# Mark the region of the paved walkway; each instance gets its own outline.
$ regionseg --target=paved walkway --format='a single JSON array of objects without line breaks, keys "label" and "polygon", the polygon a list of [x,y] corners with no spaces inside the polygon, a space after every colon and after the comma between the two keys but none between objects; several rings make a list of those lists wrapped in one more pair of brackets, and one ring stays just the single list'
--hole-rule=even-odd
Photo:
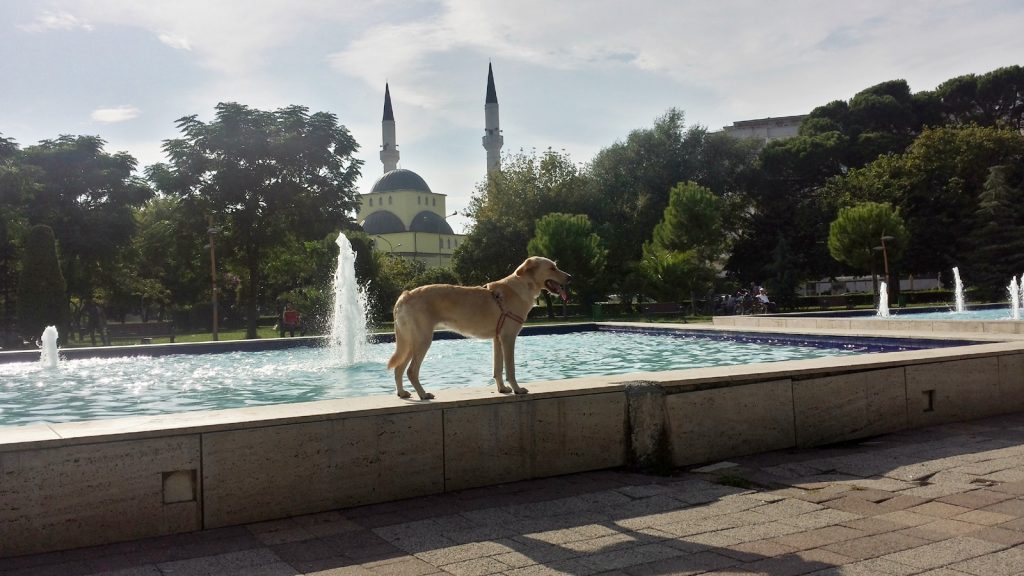
[{"label": "paved walkway", "polygon": [[292,576],[301,574],[371,576],[450,574],[456,576],[569,574],[580,575],[757,574],[987,576],[1024,575],[1024,414],[917,430],[829,448],[761,454],[665,478],[612,471],[525,482],[198,533],[55,553],[0,560],[0,576],[113,574],[123,576],[195,575]]}]

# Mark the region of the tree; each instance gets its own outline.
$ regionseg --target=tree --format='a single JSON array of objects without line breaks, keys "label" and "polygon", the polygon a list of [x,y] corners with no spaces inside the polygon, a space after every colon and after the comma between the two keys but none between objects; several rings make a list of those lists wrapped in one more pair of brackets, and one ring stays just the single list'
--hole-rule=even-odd
[{"label": "tree", "polygon": [[15,308],[18,271],[22,250],[22,241],[28,230],[26,208],[29,200],[36,189],[34,181],[30,178],[20,159],[20,149],[13,140],[0,137],[0,347],[13,346],[20,342],[15,333]]},{"label": "tree", "polygon": [[656,119],[652,127],[631,131],[624,141],[617,142],[599,152],[588,166],[595,188],[594,196],[597,213],[589,212],[610,245],[609,260],[612,264],[612,275],[618,276],[629,263],[641,259],[641,247],[668,204],[669,190],[679,181],[694,180],[701,165],[699,154],[707,131],[699,127],[685,129],[683,112],[673,108]]},{"label": "tree", "polygon": [[695,294],[699,293],[713,281],[714,275],[701,261],[696,250],[679,251],[667,249],[655,242],[647,242],[642,246],[643,256],[640,262],[640,270],[648,281],[647,285],[658,299],[664,301],[681,301],[691,299],[691,314],[696,314]]},{"label": "tree", "polygon": [[652,278],[660,278],[685,273],[686,277],[680,280],[688,289],[693,314],[700,295],[712,289],[712,283],[717,271],[716,263],[726,252],[726,238],[722,226],[722,201],[708,189],[693,182],[678,183],[671,189],[669,203],[664,211],[662,219],[654,228],[652,242],[644,246],[644,263]]},{"label": "tree", "polygon": [[137,164],[133,157],[123,152],[111,154],[104,151],[105,142],[100,137],[63,135],[54,140],[44,140],[36,145],[25,148],[21,156],[22,165],[35,182],[34,191],[25,209],[29,223],[50,225],[61,249],[61,263],[69,295],[78,299],[88,298],[97,286],[117,286],[121,280],[114,271],[122,250],[128,248],[135,230],[134,209],[142,206],[154,194],[149,185],[134,174]]},{"label": "tree", "polygon": [[[860,272],[868,272],[872,275],[875,293],[877,293],[877,275],[879,259],[887,257],[890,269],[898,262],[907,243],[907,230],[898,211],[894,211],[890,205],[871,202],[865,202],[854,206],[841,209],[836,219],[831,223],[828,240],[828,248],[832,257]],[[881,248],[884,242],[884,254],[875,247]]]},{"label": "tree", "polygon": [[453,269],[463,281],[481,284],[508,275],[526,258],[528,241],[534,236],[536,222],[549,212],[588,213],[594,206],[588,195],[590,191],[589,180],[568,155],[549,149],[540,155],[520,152],[504,161],[501,172],[490,176],[487,181],[479,185],[465,214],[475,221],[453,256]]},{"label": "tree", "polygon": [[57,326],[58,333],[67,338],[70,334],[69,312],[66,285],[59,263],[56,239],[52,229],[44,225],[35,225],[30,230],[26,239],[24,260],[18,289],[17,306],[18,328],[22,338],[32,341],[37,340],[47,325]]},{"label": "tree", "polygon": [[939,85],[935,91],[942,116],[946,123],[960,125],[976,124],[989,127],[996,127],[1020,131],[1024,126],[1024,67],[1016,65],[997,69],[982,75],[969,74],[953,78]]},{"label": "tree", "polygon": [[972,231],[986,223],[974,218],[990,167],[1000,165],[1019,166],[1024,159],[1024,134],[988,127],[968,126],[925,129],[915,140],[904,154],[882,156],[863,168],[852,170],[844,176],[830,181],[824,194],[838,202],[848,204],[866,201],[888,203],[897,208],[905,219],[909,234],[909,242],[906,248],[906,270],[912,273],[934,273],[939,270],[948,270],[965,262],[970,257],[967,243]]},{"label": "tree", "polygon": [[184,137],[164,142],[164,149],[170,158],[170,164],[151,167],[149,175],[164,192],[193,200],[220,223],[226,255],[237,257],[245,274],[243,285],[246,313],[246,338],[256,338],[259,304],[273,302],[273,295],[264,294],[263,278],[266,252],[284,237],[294,237],[297,241],[322,239],[348,222],[357,204],[354,186],[362,162],[352,157],[358,146],[346,128],[338,124],[335,115],[323,112],[309,114],[307,107],[289,106],[272,112],[256,110],[237,103],[219,103],[213,121],[205,124],[194,115],[180,118],[176,124]]},{"label": "tree", "polygon": [[559,213],[552,213],[546,215],[537,222],[535,234],[528,244],[527,251],[530,256],[543,256],[556,261],[561,269],[568,271],[573,275],[574,281],[569,288],[578,294],[583,302],[589,307],[601,296],[605,287],[602,281],[607,256],[607,252],[600,237],[592,231],[590,219],[585,215],[580,214],[574,215]]},{"label": "tree", "polygon": [[979,198],[978,207],[974,219],[976,224],[968,239],[969,252],[962,265],[965,274],[977,288],[976,296],[994,301],[1004,299],[1005,287],[1011,277],[1024,273],[1024,190],[1021,185],[1021,170],[1024,166],[992,166]]}]

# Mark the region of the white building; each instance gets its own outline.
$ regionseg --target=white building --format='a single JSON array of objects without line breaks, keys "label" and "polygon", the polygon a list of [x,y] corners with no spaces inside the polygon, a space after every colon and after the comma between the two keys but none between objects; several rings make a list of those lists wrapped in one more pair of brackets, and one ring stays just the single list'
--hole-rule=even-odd
[{"label": "white building", "polygon": [[747,139],[756,139],[766,142],[798,136],[800,125],[808,115],[795,115],[782,117],[747,120],[735,122],[730,126],[723,127],[724,132],[736,138]]}]

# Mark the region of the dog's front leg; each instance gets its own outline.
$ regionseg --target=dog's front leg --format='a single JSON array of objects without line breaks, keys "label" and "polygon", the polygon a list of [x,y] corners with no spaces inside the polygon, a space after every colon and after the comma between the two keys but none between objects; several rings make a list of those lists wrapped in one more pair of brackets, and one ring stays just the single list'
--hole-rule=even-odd
[{"label": "dog's front leg", "polygon": [[493,377],[498,389],[499,393],[508,393],[513,390],[504,385],[502,374],[503,358],[502,347],[500,337],[496,336],[493,341]]},{"label": "dog's front leg", "polygon": [[527,388],[520,387],[517,383],[515,373],[514,349],[515,345],[516,333],[501,339],[502,349],[504,358],[505,374],[508,382],[515,394],[524,394],[528,392]]}]

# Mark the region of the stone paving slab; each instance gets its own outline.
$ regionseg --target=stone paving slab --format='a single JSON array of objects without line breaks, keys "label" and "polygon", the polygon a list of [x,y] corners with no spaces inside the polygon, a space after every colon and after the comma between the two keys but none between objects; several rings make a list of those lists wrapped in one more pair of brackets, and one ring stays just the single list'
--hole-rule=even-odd
[{"label": "stone paving slab", "polygon": [[696,574],[979,576],[1024,575],[1024,413],[904,432],[824,448],[765,453],[731,460],[729,465],[678,471],[671,477],[648,476],[625,471],[605,471],[510,484],[215,530],[45,554],[0,559],[0,576],[489,576],[493,575],[652,576]]}]

